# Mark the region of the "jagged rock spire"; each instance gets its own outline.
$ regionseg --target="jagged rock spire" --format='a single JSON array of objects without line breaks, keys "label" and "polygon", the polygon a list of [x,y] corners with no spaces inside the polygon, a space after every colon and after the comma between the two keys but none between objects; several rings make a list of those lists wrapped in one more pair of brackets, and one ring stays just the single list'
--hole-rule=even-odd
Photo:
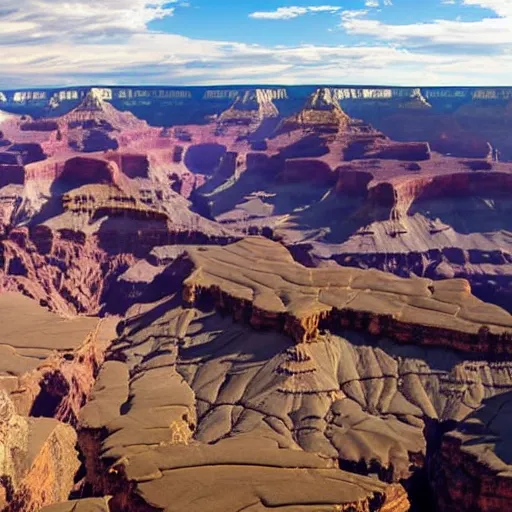
[{"label": "jagged rock spire", "polygon": [[92,88],[87,94],[82,102],[75,110],[78,111],[103,111],[105,103],[102,97],[99,89]]},{"label": "jagged rock spire", "polygon": [[304,110],[316,110],[323,111],[321,110],[330,111],[337,110],[342,112],[341,106],[338,101],[333,94],[331,89],[327,88],[320,88],[315,91],[308,99],[305,106]]},{"label": "jagged rock spire", "polygon": [[266,118],[278,117],[279,113],[277,107],[273,104],[271,91],[260,89],[252,89],[246,91],[238,96],[233,105],[227,110],[220,115],[220,121],[225,122],[237,122],[246,123],[259,122]]},{"label": "jagged rock spire", "polygon": [[280,129],[285,131],[303,128],[314,128],[318,130],[337,131],[346,128],[350,121],[350,117],[343,111],[338,101],[330,88],[319,88],[309,97],[304,107],[299,113],[284,120]]}]

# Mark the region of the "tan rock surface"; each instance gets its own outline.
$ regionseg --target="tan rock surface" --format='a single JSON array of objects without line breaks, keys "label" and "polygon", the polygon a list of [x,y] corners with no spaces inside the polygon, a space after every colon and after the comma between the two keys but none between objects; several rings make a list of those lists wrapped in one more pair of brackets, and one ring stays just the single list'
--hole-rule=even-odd
[{"label": "tan rock surface", "polygon": [[[208,108],[186,117],[199,92],[122,89],[100,89],[68,91],[69,109],[53,96],[50,105],[68,113],[54,120],[13,116],[0,123],[0,290],[21,292],[35,301],[10,295],[0,298],[0,388],[14,400],[0,410],[1,497],[13,512],[34,511],[53,501],[57,511],[195,511],[283,510],[289,512],[400,512],[422,503],[429,475],[441,512],[506,511],[512,499],[507,432],[512,381],[511,315],[472,296],[510,307],[510,164],[502,162],[494,140],[470,138],[442,123],[435,132],[448,131],[442,141],[422,136],[419,126],[397,142],[359,118],[363,101],[381,115],[392,104],[417,124],[436,124],[436,98],[421,90],[302,88],[288,97],[286,89],[233,89],[204,91]],[[282,244],[254,237],[225,248],[203,246],[229,242],[258,233],[292,247],[294,256],[314,268],[299,266]],[[157,128],[172,103],[190,124]],[[138,117],[152,109],[156,96],[168,99],[149,125],[129,112],[136,104]],[[115,322],[75,316],[125,314],[103,365]],[[412,272],[422,278],[403,279],[379,272],[337,267],[336,262],[353,267],[381,268],[406,277]],[[55,419],[75,425],[85,464],[77,471],[74,430]]]},{"label": "tan rock surface", "polygon": [[6,392],[0,389],[0,507],[7,512],[37,512],[45,505],[66,499],[74,485],[74,476],[79,467],[78,454],[75,447],[77,438],[73,428],[50,418],[26,418],[18,415]]},{"label": "tan rock surface", "polygon": [[349,268],[309,269],[295,262],[287,250],[281,244],[259,237],[251,237],[225,248],[206,248],[189,251],[196,270],[184,282],[184,300],[192,304],[200,300],[202,295],[208,295],[221,310],[226,309],[239,318],[248,317],[251,325],[274,327],[291,335],[297,342],[312,341],[317,337],[319,326],[330,327],[344,326],[363,329],[375,334],[390,336],[404,342],[414,342],[417,337],[419,343],[441,345],[471,351],[511,352],[512,316],[500,308],[483,302],[471,295],[470,284],[463,280],[434,281],[420,278],[405,279],[374,270],[365,271]]},{"label": "tan rock surface", "polygon": [[[376,474],[383,482],[408,482],[414,473],[423,471],[427,463],[426,423],[460,421],[486,399],[512,389],[511,363],[486,362],[474,356],[445,349],[420,346],[422,337],[428,338],[428,325],[413,344],[404,345],[402,336],[391,342],[383,331],[357,320],[347,327],[341,322],[329,325],[330,332],[316,332],[313,343],[286,336],[286,321],[278,316],[289,311],[310,312],[309,300],[328,288],[332,303],[352,278],[367,294],[382,294],[378,315],[404,298],[431,294],[429,280],[405,280],[374,272],[327,273],[295,265],[284,247],[260,238],[251,238],[223,249],[204,248],[189,252],[196,266],[184,284],[184,305],[178,295],[134,311],[124,323],[118,339],[112,346],[91,399],[80,415],[79,440],[86,458],[88,482],[98,495],[113,495],[112,510],[198,510],[212,502],[215,510],[237,510],[251,506],[256,510],[279,506],[297,510],[319,510],[310,506],[345,506],[352,495],[357,510],[408,510],[406,499],[399,487],[374,488],[376,482],[353,473]],[[458,294],[422,298],[440,302],[437,315],[455,315],[450,301],[472,300],[466,285]],[[367,492],[397,493],[390,508],[377,508]],[[301,482],[306,473],[315,485],[300,485],[288,496],[288,478]],[[190,489],[202,481],[203,496],[192,501]],[[262,305],[276,305],[276,296],[288,298],[279,311]],[[236,493],[227,493],[233,478],[240,480]],[[256,313],[246,308],[263,295]],[[501,319],[510,318],[506,312],[492,308]],[[335,489],[321,482],[339,480]],[[259,328],[233,322],[232,316]],[[195,308],[186,307],[193,296]],[[381,292],[379,285],[396,292]],[[373,301],[361,301],[362,307]]]},{"label": "tan rock surface", "polygon": [[94,382],[95,375],[103,360],[105,350],[115,335],[115,319],[101,321],[97,318],[78,317],[67,318],[51,313],[31,299],[15,293],[0,294],[0,313],[5,320],[0,330],[0,389],[4,389],[10,394],[18,412],[25,415],[45,416],[49,414],[64,421],[74,422],[79,409],[83,405]]},{"label": "tan rock surface", "polygon": [[[171,299],[128,321],[100,374],[90,401],[82,411],[79,434],[81,446],[86,458],[88,480],[97,494],[113,494],[111,510],[207,510],[228,512],[250,507],[255,510],[275,509],[308,511],[359,510],[363,511],[408,510],[408,500],[401,486],[393,487],[368,478],[340,471],[333,462],[337,453],[319,454],[322,443],[307,451],[294,440],[293,428],[289,418],[315,401],[318,412],[334,400],[333,389],[325,390],[325,378],[310,388],[311,398],[299,393],[295,399],[281,388],[288,379],[279,372],[278,365],[286,361],[290,341],[281,335],[259,333],[211,313],[207,314],[180,307],[176,297]],[[201,484],[201,496],[194,497],[193,489]],[[136,482],[135,490],[128,486],[128,481]]]},{"label": "tan rock surface", "polygon": [[40,510],[42,512],[109,512],[108,498],[90,498],[80,500],[63,502],[47,506]]}]

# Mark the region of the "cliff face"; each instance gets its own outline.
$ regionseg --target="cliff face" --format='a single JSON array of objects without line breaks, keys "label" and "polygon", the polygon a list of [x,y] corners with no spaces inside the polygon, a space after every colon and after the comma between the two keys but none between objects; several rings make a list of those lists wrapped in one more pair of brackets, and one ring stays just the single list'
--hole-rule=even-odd
[{"label": "cliff face", "polygon": [[[510,353],[512,349],[510,334],[512,321],[508,312],[485,304],[472,296],[468,281],[459,280],[433,281],[419,278],[406,280],[376,271],[365,272],[347,268],[309,269],[293,262],[289,253],[280,245],[263,238],[254,237],[225,248],[190,252],[195,269],[189,278],[184,281],[183,299],[188,303],[195,304],[206,298],[213,300],[217,307],[230,313],[237,319],[248,319],[250,324],[256,327],[271,327],[289,334],[297,343],[313,341],[319,336],[319,328],[333,329],[341,327],[366,330],[374,335],[389,336],[401,342],[445,346],[459,350],[487,353]],[[233,281],[229,280],[232,275],[238,277]]]},{"label": "cliff face", "polygon": [[[300,197],[291,187],[287,190],[272,184],[260,188],[254,187],[253,197],[272,197],[275,193],[280,199],[261,200],[261,211],[270,204],[283,215],[274,226],[274,235],[282,240],[302,262],[310,266],[326,265],[331,258],[340,264],[358,268],[377,268],[406,278],[412,274],[433,279],[454,277],[468,279],[478,297],[510,309],[511,245],[506,233],[510,228],[510,171],[507,165],[493,164],[490,170],[483,170],[486,161],[450,160],[434,155],[429,161],[389,163],[382,160],[345,162],[332,169],[331,175],[318,172],[309,178],[306,170],[293,176],[293,183],[308,182],[311,187],[308,191],[304,188]],[[268,174],[267,183],[271,176],[283,176],[276,159],[272,169],[269,164],[272,160],[254,159],[250,157],[251,167]],[[293,168],[298,158],[280,164]],[[241,200],[236,209],[248,209]],[[468,171],[471,165],[480,170]],[[282,209],[288,200],[289,209]],[[256,211],[255,205],[251,204],[251,212]]]},{"label": "cliff face", "polygon": [[[63,501],[52,510],[175,510],[233,512],[249,508],[318,511],[402,512],[421,503],[430,484],[441,511],[506,510],[509,499],[506,396],[512,391],[512,320],[506,311],[477,299],[473,293],[510,308],[512,290],[510,164],[502,162],[509,141],[492,126],[507,126],[507,90],[388,88],[129,88],[124,87],[0,93],[2,107],[32,116],[0,115],[0,291],[0,314],[10,320],[0,327],[0,388],[6,391],[16,412],[0,423],[1,497],[11,510],[37,510],[51,502]],[[58,421],[74,426],[84,463],[77,472],[74,431]]]},{"label": "cliff face", "polygon": [[[307,262],[323,263],[328,259],[353,266],[374,267],[408,277],[412,271],[421,277],[461,277],[469,280],[478,296],[508,307],[512,271],[508,267],[508,198],[499,191],[508,189],[509,166],[500,162],[495,148],[486,143],[481,158],[441,157],[428,142],[396,142],[367,123],[354,118],[355,107],[383,112],[389,109],[417,116],[415,122],[420,128],[429,115],[442,107],[443,102],[460,102],[460,107],[478,102],[486,108],[507,100],[507,91],[414,89],[295,88],[166,90],[120,89],[68,90],[51,98],[72,110],[51,121],[62,127],[55,131],[32,130],[34,121],[11,116],[2,121],[3,139],[10,142],[0,153],[4,168],[0,207],[4,233],[17,225],[43,222],[53,230],[66,229],[97,234],[101,250],[112,253],[129,252],[141,256],[151,251],[152,245],[186,241],[211,243],[232,241],[248,233],[269,233],[293,247],[296,254],[311,243]],[[211,113],[198,124],[182,124],[171,129],[154,129],[118,107],[126,102],[126,108],[145,102],[188,105],[203,101]],[[83,156],[83,149],[69,147],[68,132],[83,136],[92,129],[115,137],[120,149]],[[83,205],[76,191],[81,186],[114,185],[118,190],[109,201],[101,192],[99,203],[86,194]],[[31,94],[6,96],[6,102],[27,106],[44,100],[43,96]],[[223,111],[255,119],[246,125],[221,121]],[[349,174],[365,176],[353,196],[347,182]],[[34,160],[37,146],[43,153],[39,162],[25,163],[23,154]],[[11,271],[24,272],[14,260]],[[419,139],[420,135],[413,131],[410,138]],[[73,195],[73,205],[66,200]]]},{"label": "cliff face", "polygon": [[[396,140],[407,141],[424,140],[429,142],[434,150],[460,157],[484,157],[488,152],[488,142],[499,151],[503,159],[511,160],[511,145],[505,134],[510,120],[508,105],[512,95],[510,88],[475,88],[467,87],[433,88],[429,87],[417,88],[354,88],[341,86],[326,88],[327,92],[339,102],[348,115],[366,120]],[[154,126],[193,125],[203,123],[208,116],[226,114],[226,119],[251,121],[259,116],[260,104],[265,115],[275,116],[275,108],[285,117],[299,110],[310,95],[315,94],[315,87],[271,87],[255,89],[247,87],[150,88],[136,87],[94,88],[93,92],[85,88],[65,89],[54,91],[3,91],[0,108],[37,117],[56,116],[64,114],[84,103],[110,104],[122,111],[133,111]]]},{"label": "cliff face", "polygon": [[0,296],[0,310],[2,317],[10,319],[1,327],[0,403],[0,508],[8,512],[26,511],[36,512],[46,505],[67,500],[75,485],[75,478],[80,466],[77,449],[77,435],[75,429],[79,411],[87,401],[108,346],[115,335],[116,319],[64,317],[51,313],[34,301],[16,293],[5,293]]},{"label": "cliff face", "polygon": [[[80,414],[79,441],[86,460],[87,481],[97,495],[113,495],[110,505],[113,510],[158,510],[172,505],[198,510],[208,501],[211,510],[234,510],[260,499],[263,506],[309,507],[321,491],[327,508],[334,503],[349,510],[408,510],[409,503],[400,481],[413,499],[425,500],[425,491],[415,494],[415,483],[432,473],[434,444],[426,434],[429,423],[457,424],[489,396],[499,396],[512,388],[510,361],[485,362],[480,350],[490,351],[496,340],[485,346],[474,340],[470,349],[462,332],[466,309],[472,302],[471,322],[485,311],[510,322],[510,315],[473,301],[465,282],[448,282],[443,286],[417,279],[402,280],[372,271],[349,273],[315,269],[310,272],[295,264],[282,245],[259,238],[251,238],[224,249],[189,250],[190,277],[184,281],[183,296],[173,295],[133,307],[118,330],[120,336],[111,347],[91,399]],[[392,320],[405,297],[414,297],[415,316],[406,324]],[[289,477],[300,482],[304,473],[296,468],[306,469],[316,485],[294,487],[292,494],[281,494]],[[191,503],[188,486],[199,477],[206,482],[203,499]],[[240,482],[236,492],[226,494],[226,486],[236,466]],[[490,340],[495,327],[475,327],[480,339]],[[434,324],[448,325],[451,314],[458,324],[449,334],[441,332]],[[343,293],[351,299],[350,315],[336,305]],[[257,482],[259,499],[254,497],[250,482]],[[420,292],[434,286],[432,297]],[[447,351],[448,342],[461,352]],[[381,482],[365,478],[376,474]],[[337,313],[326,314],[329,304]]]},{"label": "cliff face", "polygon": [[107,253],[99,248],[96,240],[84,236],[82,240],[69,239],[67,232],[55,234],[47,228],[31,234],[26,228],[11,232],[8,239],[3,241],[1,247],[2,289],[9,291],[19,291],[49,306],[54,311],[62,313],[83,313],[94,314],[100,310],[102,293],[112,277],[124,271],[133,258],[128,253],[110,258]]},{"label": "cliff face", "polygon": [[[317,511],[317,503],[348,510],[406,512],[415,496],[415,481],[436,466],[425,436],[425,421],[460,422],[488,396],[499,396],[512,387],[510,362],[484,362],[480,351],[507,350],[510,315],[473,298],[465,281],[448,281],[444,284],[418,279],[401,279],[374,271],[306,269],[295,263],[283,245],[256,236],[223,249],[189,248],[187,257],[170,251],[171,263],[165,270],[168,290],[177,289],[187,273],[183,288],[184,301],[177,295],[139,298],[144,302],[132,306],[117,328],[117,338],[108,350],[93,389],[81,384],[84,373],[70,371],[78,362],[86,370],[92,338],[73,352],[67,351],[57,375],[53,369],[43,387],[45,405],[58,395],[65,410],[78,415],[78,439],[84,459],[85,487],[93,496],[111,496],[109,510],[161,510],[172,506],[193,510],[234,511],[259,500],[263,507],[297,507]],[[123,279],[140,285],[148,269],[133,267]],[[197,479],[207,483],[199,500],[188,490]],[[235,493],[229,491],[234,473],[241,482]],[[445,350],[449,347],[476,352],[475,356]],[[81,396],[63,382],[80,383]],[[96,499],[71,506],[99,506]],[[60,416],[61,407],[51,414],[74,422],[69,415]],[[37,471],[31,482],[46,481]],[[45,505],[34,490],[31,500]],[[6,302],[17,311],[21,307],[11,300]],[[91,398],[79,412],[86,394]],[[54,471],[44,465],[45,477]],[[445,492],[438,486],[440,503]],[[31,339],[21,338],[31,348]],[[57,464],[52,452],[47,456]]]},{"label": "cliff face", "polygon": [[335,132],[348,126],[349,117],[344,113],[339,103],[330,90],[330,89],[323,88],[318,90],[308,98],[303,108],[299,113],[284,120],[281,124],[280,130],[285,131],[290,131],[298,129],[316,128],[314,129],[321,132]]},{"label": "cliff face", "polygon": [[2,448],[2,459],[0,463],[0,471],[2,478],[0,484],[0,506],[7,512],[23,511],[36,512],[46,505],[66,499],[73,486],[74,475],[79,466],[78,455],[75,449],[76,441],[76,433],[72,428],[53,419],[28,419],[18,415],[6,392],[0,389],[0,444]]},{"label": "cliff face", "polygon": [[[278,370],[289,360],[290,341],[277,333],[269,336],[235,324],[213,313],[182,308],[179,297],[169,297],[157,305],[149,304],[143,309],[134,309],[135,317],[128,316],[101,372],[91,400],[80,414],[79,440],[86,462],[88,483],[96,494],[111,494],[110,510],[154,510],[176,507],[199,511],[206,506],[213,511],[230,511],[259,501],[262,508],[285,506],[317,511],[319,501],[328,509],[372,511],[407,511],[409,502],[401,485],[391,485],[338,469],[333,460],[333,449],[324,456],[329,443],[315,427],[323,422],[312,419],[340,397],[323,381],[307,375],[308,393],[295,390],[295,412],[290,415],[292,401],[286,400],[290,383]],[[212,370],[224,355],[243,346],[249,360],[234,360],[213,378]],[[187,488],[198,478],[205,482],[203,498],[192,500]],[[235,471],[240,482],[235,492],[226,492]],[[305,475],[315,485],[291,486],[291,482],[302,482]],[[217,353],[211,363],[206,363],[211,346]],[[227,374],[235,371],[240,376],[231,381]],[[231,341],[221,349],[223,335]],[[141,357],[139,350],[149,349],[147,357]],[[210,340],[201,348],[200,336]],[[268,397],[261,401],[257,387]],[[193,334],[204,324],[202,335]],[[156,313],[160,322],[151,321]],[[299,432],[295,441],[292,430]],[[164,324],[165,334],[159,334]]]},{"label": "cliff face", "polygon": [[476,510],[495,511],[508,507],[512,496],[512,480],[510,474],[510,441],[505,428],[510,418],[510,391],[498,396],[487,399],[481,406],[471,413],[454,429],[442,437],[440,449],[434,456],[431,462],[432,485],[436,491],[439,510],[444,512],[456,508],[462,511]]},{"label": "cliff face", "polygon": [[[0,367],[0,388],[8,391],[19,414],[36,417],[50,417],[73,424],[76,420],[78,412],[85,402],[94,382],[97,371],[103,361],[104,353],[109,341],[114,336],[113,321],[107,320],[103,323],[93,318],[66,319],[49,312],[35,302],[18,294],[3,294],[0,298],[0,307],[4,315],[11,317],[10,324],[2,336],[3,347],[1,351],[3,361]],[[26,320],[30,321],[31,327],[27,331]],[[45,334],[42,339],[38,329]]]},{"label": "cliff face", "polygon": [[252,91],[248,91],[240,95],[229,109],[223,112],[219,117],[219,121],[222,123],[248,125],[261,123],[265,118],[274,118],[279,116],[279,112],[273,102],[274,95],[272,91],[268,91],[260,89],[257,89]]}]

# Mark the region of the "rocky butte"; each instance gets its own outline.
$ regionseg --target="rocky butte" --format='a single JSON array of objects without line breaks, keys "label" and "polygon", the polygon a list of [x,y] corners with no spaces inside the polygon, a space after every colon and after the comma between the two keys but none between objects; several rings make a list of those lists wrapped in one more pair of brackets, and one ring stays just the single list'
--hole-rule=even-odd
[{"label": "rocky butte", "polygon": [[109,87],[0,91],[0,315],[0,510],[8,512],[199,512],[278,511],[289,512],[501,512],[512,507],[512,481],[509,424],[512,376],[512,145],[505,129],[510,123],[512,90],[504,88],[356,88],[340,87]]}]

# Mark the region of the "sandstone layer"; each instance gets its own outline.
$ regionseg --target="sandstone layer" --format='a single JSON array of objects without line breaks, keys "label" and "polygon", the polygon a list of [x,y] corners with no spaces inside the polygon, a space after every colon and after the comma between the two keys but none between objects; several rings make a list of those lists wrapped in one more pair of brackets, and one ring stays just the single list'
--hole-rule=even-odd
[{"label": "sandstone layer", "polygon": [[[443,434],[443,425],[456,425],[489,399],[503,395],[512,389],[510,358],[495,362],[483,360],[481,349],[489,353],[493,318],[507,324],[498,330],[504,341],[512,330],[508,313],[493,306],[487,306],[471,296],[467,283],[403,279],[379,272],[344,269],[340,273],[300,267],[280,244],[256,237],[221,249],[189,249],[187,257],[194,263],[183,286],[183,300],[179,294],[133,307],[119,328],[119,336],[110,349],[90,401],[80,414],[79,441],[86,460],[88,484],[96,495],[112,495],[111,510],[200,510],[204,505],[226,511],[247,507],[303,510],[333,510],[333,506],[365,510],[409,510],[401,483],[415,500],[426,492],[415,487],[415,482],[433,472],[432,439]],[[329,296],[332,303],[348,290],[364,296],[352,302],[352,323],[345,322],[341,307],[334,323],[326,314],[320,332],[309,314],[323,315],[329,310],[320,298]],[[412,298],[420,300],[414,308],[436,311],[430,324],[420,314],[389,323],[389,329],[374,329],[380,318],[390,315],[389,309]],[[487,337],[487,347],[456,345],[467,333],[462,326],[466,322],[477,322],[472,331]],[[301,483],[305,467],[313,485],[294,487],[292,496],[283,491],[290,477]],[[477,312],[468,320],[461,320],[470,303],[490,315],[480,324]],[[208,482],[202,498],[190,503],[190,489],[199,481]],[[237,492],[225,493],[236,467]],[[350,480],[351,496],[361,496],[349,504],[343,494]],[[335,487],[322,485],[325,478],[339,482]],[[443,342],[440,325],[450,331]],[[311,330],[298,331],[300,321]],[[457,313],[448,311],[456,303],[460,306]],[[417,335],[403,337],[408,328]],[[375,309],[365,318],[370,303]],[[426,307],[438,302],[437,310]],[[373,487],[380,480],[381,490]]]},{"label": "sandstone layer", "polygon": [[[260,334],[211,313],[206,314],[181,307],[178,299],[171,297],[158,305],[146,306],[146,312],[128,319],[101,372],[91,400],[82,411],[79,434],[81,447],[86,459],[87,479],[95,494],[112,494],[111,510],[211,510],[234,511],[249,507],[255,510],[273,509],[315,511],[321,510],[406,511],[410,507],[406,496],[400,485],[390,485],[337,469],[331,454],[326,458],[299,446],[293,438],[291,421],[284,422],[293,400],[277,389],[287,380],[277,370],[272,355],[284,351],[280,359],[283,363],[291,342],[281,336]],[[222,361],[233,350],[243,350],[247,356],[226,366]],[[319,391],[320,401],[326,404],[335,398],[333,392]],[[193,490],[201,481],[202,497],[192,498]],[[215,406],[220,385],[225,390]],[[210,360],[210,350],[218,353]],[[233,477],[237,482],[235,491]]]},{"label": "sandstone layer", "polygon": [[125,88],[0,92],[0,128],[0,314],[0,402],[0,502],[10,511],[143,511],[212,511],[365,512],[498,511],[509,509],[512,495],[507,428],[512,373],[512,253],[510,140],[506,136],[512,93],[506,89],[289,87],[249,88]]},{"label": "sandstone layer", "polygon": [[18,413],[24,416],[50,417],[75,424],[79,409],[83,406],[94,383],[97,371],[102,363],[106,348],[115,335],[115,319],[100,320],[96,318],[65,318],[49,312],[34,301],[20,294],[6,293],[0,295],[0,312],[5,321],[0,333],[0,388],[8,393]]},{"label": "sandstone layer", "polygon": [[435,281],[418,278],[404,279],[378,271],[366,271],[350,268],[310,269],[295,262],[288,251],[280,244],[261,237],[250,237],[238,243],[224,248],[206,248],[189,251],[195,268],[192,275],[184,281],[184,300],[192,305],[198,303],[205,295],[212,299],[219,308],[224,308],[239,319],[249,319],[250,324],[257,327],[272,327],[291,335],[297,343],[315,341],[321,328],[334,328],[343,327],[364,329],[375,335],[390,336],[402,342],[418,342],[428,345],[440,345],[462,350],[486,353],[511,353],[512,318],[506,311],[483,302],[473,296],[468,281],[452,280]]},{"label": "sandstone layer", "polygon": [[0,472],[0,508],[6,512],[38,512],[43,506],[66,499],[74,485],[74,476],[79,467],[78,453],[75,448],[77,437],[72,427],[63,424],[51,418],[27,418],[18,414],[6,391],[0,388],[0,445],[1,449]]}]

